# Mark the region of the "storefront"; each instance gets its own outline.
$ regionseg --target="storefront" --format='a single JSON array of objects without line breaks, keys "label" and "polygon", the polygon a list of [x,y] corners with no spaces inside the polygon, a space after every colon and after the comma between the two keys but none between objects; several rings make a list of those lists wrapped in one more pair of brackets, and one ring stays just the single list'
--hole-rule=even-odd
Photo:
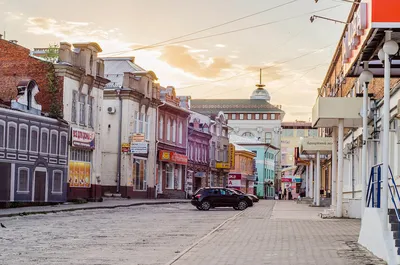
[{"label": "storefront", "polygon": [[255,176],[249,176],[242,174],[230,173],[228,179],[228,188],[237,189],[248,194],[254,194],[254,188]]},{"label": "storefront", "polygon": [[92,190],[91,192],[92,184],[92,170],[93,152],[95,149],[95,133],[91,131],[88,131],[75,128],[71,128],[71,141],[69,162],[68,193],[68,199],[84,198],[88,198],[92,197]]},{"label": "storefront", "polygon": [[188,161],[187,156],[185,155],[170,151],[160,150],[159,152],[158,175],[158,184],[159,188],[158,192],[162,194],[164,198],[185,198],[186,196],[185,187],[186,169]]}]

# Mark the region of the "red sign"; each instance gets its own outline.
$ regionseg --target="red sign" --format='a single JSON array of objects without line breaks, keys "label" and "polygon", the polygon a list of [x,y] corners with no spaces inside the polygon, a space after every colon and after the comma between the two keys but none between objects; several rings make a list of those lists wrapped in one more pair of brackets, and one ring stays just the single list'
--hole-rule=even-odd
[{"label": "red sign", "polygon": [[79,129],[73,128],[72,129],[72,146],[75,147],[89,149],[95,149],[95,132],[91,131],[87,131]]},{"label": "red sign", "polygon": [[281,178],[281,182],[290,182],[291,183],[292,182],[292,178]]},{"label": "red sign", "polygon": [[229,174],[229,180],[240,180],[242,178],[241,174]]},{"label": "red sign", "polygon": [[229,188],[235,188],[240,189],[241,187],[241,183],[242,175],[240,174],[229,174],[228,185]]},{"label": "red sign", "polygon": [[370,7],[372,27],[375,28],[400,28],[400,12],[399,14],[400,6],[400,1],[396,0],[370,0]]},{"label": "red sign", "polygon": [[173,152],[167,151],[160,151],[159,154],[159,160],[162,161],[174,163],[183,165],[187,165],[188,161],[188,160],[187,156]]}]

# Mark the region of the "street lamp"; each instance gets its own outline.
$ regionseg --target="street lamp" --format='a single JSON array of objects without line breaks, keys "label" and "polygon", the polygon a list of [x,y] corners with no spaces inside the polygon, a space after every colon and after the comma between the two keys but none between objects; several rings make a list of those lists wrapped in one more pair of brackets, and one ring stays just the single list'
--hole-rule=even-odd
[{"label": "street lamp", "polygon": [[362,148],[362,187],[361,191],[362,195],[361,206],[361,217],[363,217],[366,201],[365,202],[366,194],[366,183],[368,171],[367,168],[367,145],[366,145],[368,137],[368,119],[367,115],[368,107],[368,84],[372,81],[373,77],[372,72],[368,70],[368,62],[364,62],[364,71],[360,74],[359,78],[359,82],[361,86],[364,84],[363,99],[363,111],[362,115],[363,121],[363,131],[362,135],[363,139]]},{"label": "street lamp", "polygon": [[[346,2],[354,4],[358,4],[358,5],[361,3],[349,0],[341,0],[339,1]],[[317,3],[318,3],[319,0],[314,0],[316,4]]]},{"label": "street lamp", "polygon": [[383,50],[385,54],[386,53],[390,56],[392,56],[396,54],[399,50],[399,46],[397,42],[393,40],[389,40],[388,42],[387,40],[383,46]]}]

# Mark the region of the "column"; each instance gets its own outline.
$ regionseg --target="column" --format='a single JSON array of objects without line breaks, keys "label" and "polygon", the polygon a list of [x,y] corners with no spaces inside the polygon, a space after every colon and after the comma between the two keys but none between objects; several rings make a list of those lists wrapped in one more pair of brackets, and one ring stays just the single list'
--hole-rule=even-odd
[{"label": "column", "polygon": [[305,177],[305,182],[306,192],[305,197],[309,197],[309,167],[307,164],[306,168]]},{"label": "column", "polygon": [[331,208],[335,210],[336,210],[337,200],[337,146],[338,142],[337,135],[337,127],[333,127],[332,136],[333,140],[332,149],[332,168],[331,166],[332,173],[332,177],[331,202]]},{"label": "column", "polygon": [[313,172],[314,174],[313,167],[313,160],[311,160],[310,163],[309,167],[310,167],[309,171],[309,175],[310,179],[309,180],[310,194],[310,198],[314,198],[314,193],[313,176]]},{"label": "column", "polygon": [[361,202],[361,218],[363,217],[366,201],[366,194],[367,166],[367,155],[368,123],[367,111],[368,105],[368,85],[364,83],[363,102],[363,131],[362,138],[363,136],[362,151],[362,172],[361,176],[362,178],[361,185],[362,183]]},{"label": "column", "polygon": [[[382,217],[382,223],[384,227],[384,231],[388,229],[388,200],[389,198],[388,193],[389,161],[389,142],[390,108],[390,84],[391,66],[389,58],[389,54],[385,52],[384,73],[384,96],[383,115],[382,134],[383,142],[382,146],[383,146],[382,154],[383,158],[382,173],[382,197],[381,201]],[[386,35],[386,41],[391,40],[391,31],[385,31]]]},{"label": "column", "polygon": [[318,151],[316,156],[317,156],[316,174],[316,193],[317,191],[315,198],[316,196],[316,205],[319,206],[320,206],[320,196],[321,178],[321,171],[320,156],[320,152]]},{"label": "column", "polygon": [[337,207],[336,216],[338,217],[342,217],[343,211],[343,180],[344,168],[343,170],[344,165],[343,152],[344,142],[343,144],[344,138],[344,121],[343,119],[339,119],[338,136],[338,171],[337,175],[338,175],[337,179],[338,185],[337,190],[338,188],[337,197]]}]

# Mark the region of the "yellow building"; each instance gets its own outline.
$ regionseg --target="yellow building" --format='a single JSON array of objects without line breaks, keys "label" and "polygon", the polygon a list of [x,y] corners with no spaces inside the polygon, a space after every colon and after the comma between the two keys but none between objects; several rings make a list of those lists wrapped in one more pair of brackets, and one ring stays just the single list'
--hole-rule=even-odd
[{"label": "yellow building", "polygon": [[233,144],[235,148],[235,163],[231,170],[229,174],[228,185],[229,188],[239,189],[245,193],[254,194],[254,190],[255,174],[254,176],[255,168],[255,160],[256,154],[249,150],[237,144]]}]

